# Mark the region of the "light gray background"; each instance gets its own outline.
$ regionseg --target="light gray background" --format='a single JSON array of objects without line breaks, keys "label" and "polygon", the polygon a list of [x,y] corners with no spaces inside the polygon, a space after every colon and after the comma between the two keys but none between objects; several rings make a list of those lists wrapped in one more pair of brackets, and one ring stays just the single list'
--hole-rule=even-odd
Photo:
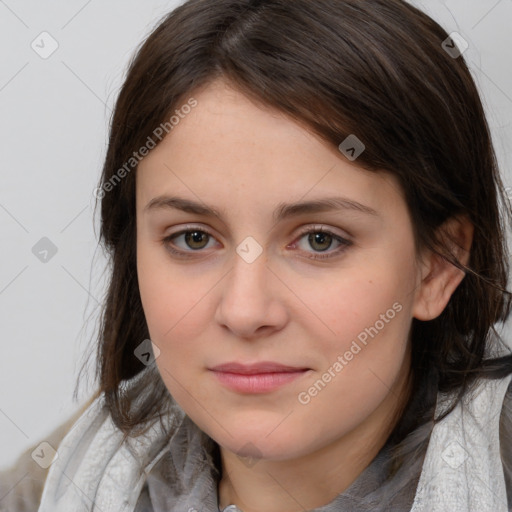
[{"label": "light gray background", "polygon": [[[93,192],[99,177],[107,141],[107,128],[114,102],[133,51],[163,15],[181,2],[157,0],[66,1],[0,0],[0,39],[2,59],[0,69],[0,138],[1,142],[0,195],[0,324],[2,328],[0,367],[0,469],[11,464],[20,452],[36,443],[72,414],[92,394],[93,386],[82,385],[78,404],[71,399],[78,371],[93,340],[105,283],[104,258],[97,246],[98,223],[93,220]],[[469,42],[469,48],[465,54],[481,91],[506,185],[512,185],[512,67],[509,55],[512,47],[512,0],[425,0],[414,2],[440,22],[449,32],[457,31]],[[30,46],[42,31],[48,31],[60,45],[48,59],[42,59]],[[58,252],[45,264],[32,253],[33,246],[43,237],[50,238]]]}]

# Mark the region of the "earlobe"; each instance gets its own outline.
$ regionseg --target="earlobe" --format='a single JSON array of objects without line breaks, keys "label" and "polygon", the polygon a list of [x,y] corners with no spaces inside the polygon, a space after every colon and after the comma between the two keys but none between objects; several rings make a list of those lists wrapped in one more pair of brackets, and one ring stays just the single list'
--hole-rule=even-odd
[{"label": "earlobe", "polygon": [[[413,309],[413,317],[423,321],[433,320],[442,313],[454,292],[465,276],[465,272],[459,269],[439,254],[428,250],[428,254],[424,255],[421,271],[421,282],[416,294],[415,303]],[[440,240],[445,247],[439,251],[443,253],[447,250],[463,265],[468,265],[473,236],[474,227],[468,217],[464,216],[454,217],[445,222],[440,229]]]}]

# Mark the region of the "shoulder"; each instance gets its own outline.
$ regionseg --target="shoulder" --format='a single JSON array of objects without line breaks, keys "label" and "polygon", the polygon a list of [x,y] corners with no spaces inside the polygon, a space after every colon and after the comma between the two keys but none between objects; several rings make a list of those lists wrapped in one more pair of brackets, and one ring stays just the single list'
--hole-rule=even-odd
[{"label": "shoulder", "polygon": [[500,416],[500,450],[503,466],[503,470],[506,487],[507,498],[509,506],[509,510],[512,510],[512,382],[511,380],[504,398],[503,405]]},{"label": "shoulder", "polygon": [[43,490],[39,512],[65,512],[79,509],[84,512],[91,510],[115,511],[133,509],[144,485],[147,471],[159,460],[177,426],[181,424],[184,417],[179,408],[174,409],[167,415],[162,415],[159,421],[148,421],[143,434],[133,437],[126,435],[115,425],[105,402],[105,396],[99,395],[73,425],[60,444],[57,458],[51,466]]},{"label": "shoulder", "polygon": [[[504,475],[503,446],[501,425],[505,416],[510,419],[510,409],[505,406],[512,392],[511,384],[512,374],[505,377],[496,379],[481,379],[474,388],[473,392],[464,397],[450,414],[434,426],[428,446],[412,511],[440,512],[449,508],[455,510],[478,510],[482,512],[508,512],[507,495],[509,491]],[[437,416],[450,401],[448,395],[440,395],[436,409]]]},{"label": "shoulder", "polygon": [[72,427],[96,397],[92,397],[87,403],[76,411],[73,415],[44,438],[39,440],[19,456],[12,466],[0,472],[0,512],[27,512],[37,510],[40,502],[43,489],[50,467],[46,464],[37,464],[37,454],[46,447],[41,443],[48,443],[53,449],[57,450],[63,439]]}]

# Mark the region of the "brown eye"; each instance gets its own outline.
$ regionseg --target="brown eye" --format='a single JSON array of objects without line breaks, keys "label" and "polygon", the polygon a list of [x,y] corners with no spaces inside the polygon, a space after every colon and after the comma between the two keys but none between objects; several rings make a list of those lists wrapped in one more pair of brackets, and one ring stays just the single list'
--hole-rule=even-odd
[{"label": "brown eye", "polygon": [[330,234],[322,232],[316,232],[308,234],[308,241],[311,247],[315,250],[320,251],[324,251],[330,248],[333,242],[333,238]]},{"label": "brown eye", "polygon": [[293,243],[291,247],[295,249],[299,249],[302,254],[307,258],[313,260],[323,260],[340,256],[349,248],[353,245],[353,242],[322,227],[315,227],[312,229],[304,229],[299,236],[296,242]]},{"label": "brown eye", "polygon": [[196,250],[199,249],[203,249],[207,244],[209,240],[209,236],[207,233],[200,231],[189,231],[185,233],[185,242],[189,248]]},{"label": "brown eye", "polygon": [[162,242],[166,249],[174,255],[181,257],[191,257],[193,253],[200,253],[204,252],[203,249],[209,249],[215,245],[215,239],[213,235],[206,231],[201,229],[186,229],[172,234],[164,238]]}]

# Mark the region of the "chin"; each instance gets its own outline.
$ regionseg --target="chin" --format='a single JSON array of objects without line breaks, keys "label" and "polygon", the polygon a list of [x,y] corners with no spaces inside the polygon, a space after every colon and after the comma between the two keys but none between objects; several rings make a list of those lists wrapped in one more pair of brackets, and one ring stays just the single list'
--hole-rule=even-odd
[{"label": "chin", "polygon": [[238,456],[250,459],[251,463],[261,459],[272,460],[286,460],[300,456],[300,452],[304,447],[304,440],[301,439],[291,434],[289,429],[284,429],[278,434],[276,430],[271,434],[268,433],[275,429],[275,423],[272,429],[249,429],[248,431],[241,428],[235,430],[230,428],[231,436],[224,431],[220,432],[216,431],[213,435],[209,434],[222,448],[238,455]]}]

